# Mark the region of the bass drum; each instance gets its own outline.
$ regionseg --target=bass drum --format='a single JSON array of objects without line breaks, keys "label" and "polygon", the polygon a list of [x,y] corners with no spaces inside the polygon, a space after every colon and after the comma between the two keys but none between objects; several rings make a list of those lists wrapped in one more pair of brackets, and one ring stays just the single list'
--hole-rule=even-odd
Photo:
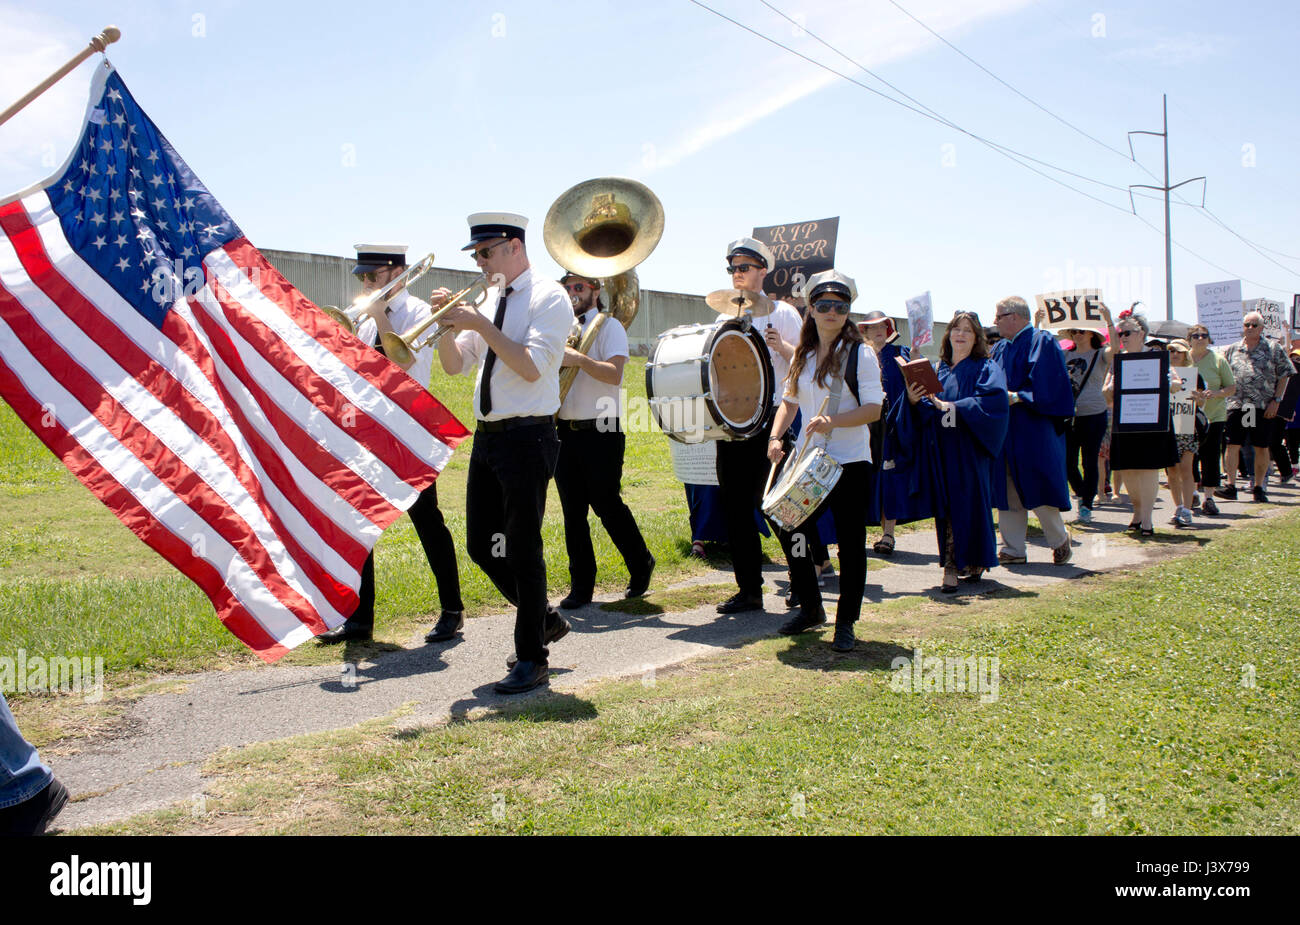
[{"label": "bass drum", "polygon": [[774,373],[768,349],[761,335],[744,321],[730,317],[717,323],[676,326],[660,335],[646,370],[646,392],[655,421],[667,436],[682,443],[698,443],[705,440],[741,440],[760,432],[770,415]]}]

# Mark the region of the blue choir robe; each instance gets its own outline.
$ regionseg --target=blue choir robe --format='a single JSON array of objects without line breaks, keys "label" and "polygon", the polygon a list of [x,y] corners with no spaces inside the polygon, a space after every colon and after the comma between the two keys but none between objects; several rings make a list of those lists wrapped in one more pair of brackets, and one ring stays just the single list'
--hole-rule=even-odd
[{"label": "blue choir robe", "polygon": [[1002,450],[1008,430],[1009,403],[1001,367],[990,359],[968,358],[953,368],[942,362],[936,372],[942,388],[939,397],[955,406],[955,426],[944,426],[944,417],[927,399],[913,405],[904,400],[904,411],[898,415],[899,434],[914,450],[914,470],[924,484],[935,517],[950,521],[954,539],[954,565],[959,569],[997,566],[997,544],[991,514],[996,471],[994,462]]},{"label": "blue choir robe", "polygon": [[896,464],[887,464],[886,448],[888,444],[885,435],[891,427],[890,412],[900,400],[906,403],[905,382],[896,358],[901,357],[904,362],[910,360],[910,348],[895,341],[885,345],[878,357],[885,400],[880,420],[871,425],[873,431],[871,445],[873,458],[869,477],[871,481],[867,495],[867,524],[879,525],[883,517],[906,523],[919,518],[910,516],[910,508],[901,502],[900,495],[905,489]]},{"label": "blue choir robe", "polygon": [[994,463],[994,498],[998,510],[1009,510],[1004,472],[1009,472],[1025,509],[1031,510],[1048,504],[1066,512],[1071,509],[1065,466],[1065,423],[1074,413],[1074,397],[1063,353],[1053,333],[1028,327],[1011,340],[1003,340],[994,345],[992,359],[1000,365],[1009,391],[1018,393],[1020,401],[1011,406],[1008,432],[1001,455]]}]

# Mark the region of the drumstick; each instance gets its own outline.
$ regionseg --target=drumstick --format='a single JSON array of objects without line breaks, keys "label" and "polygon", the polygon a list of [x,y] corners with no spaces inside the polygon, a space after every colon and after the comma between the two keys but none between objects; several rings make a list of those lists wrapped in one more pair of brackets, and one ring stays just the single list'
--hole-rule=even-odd
[{"label": "drumstick", "polygon": [[763,492],[762,497],[766,498],[770,491],[775,473],[779,463],[773,462],[770,467],[769,475],[766,482]]}]

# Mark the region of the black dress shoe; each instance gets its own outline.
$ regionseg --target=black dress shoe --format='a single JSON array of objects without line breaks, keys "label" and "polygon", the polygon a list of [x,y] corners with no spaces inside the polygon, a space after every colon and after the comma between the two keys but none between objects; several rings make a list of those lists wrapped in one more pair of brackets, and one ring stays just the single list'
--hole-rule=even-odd
[{"label": "black dress shoe", "polygon": [[653,572],[656,566],[656,559],[650,554],[647,566],[643,572],[631,577],[625,596],[627,598],[633,598],[642,596],[647,592]]},{"label": "black dress shoe", "polygon": [[[544,630],[544,643],[549,645],[560,640],[571,631],[571,624],[565,619],[554,613],[555,621]],[[513,669],[518,662],[517,654],[512,653],[506,660],[507,669]],[[554,612],[548,612],[548,618]]]},{"label": "black dress shoe", "polygon": [[516,694],[526,692],[546,683],[550,674],[547,662],[539,662],[523,661],[517,663],[506,677],[494,685],[494,691],[503,694]]},{"label": "black dress shoe", "polygon": [[795,609],[800,607],[800,602],[798,592],[792,589],[787,594],[785,598],[785,604],[787,609]]},{"label": "black dress shoe", "polygon": [[371,641],[373,631],[352,625],[345,621],[343,625],[316,636],[319,643],[329,645],[349,641]]},{"label": "black dress shoe", "polygon": [[65,787],[56,779],[52,778],[49,784],[34,796],[16,805],[0,810],[0,835],[31,836],[43,835],[49,824],[64,807],[69,798],[69,794]]},{"label": "black dress shoe", "polygon": [[761,595],[747,595],[738,593],[716,606],[716,611],[721,614],[733,614],[763,609],[763,600]]},{"label": "black dress shoe", "polygon": [[819,608],[817,612],[812,614],[806,614],[801,611],[781,626],[779,632],[785,635],[795,635],[812,628],[826,623],[826,616],[823,608]]},{"label": "black dress shoe", "polygon": [[588,591],[585,594],[571,589],[570,594],[560,601],[559,606],[562,609],[578,609],[591,603],[593,599],[592,592]]},{"label": "black dress shoe", "polygon": [[464,611],[447,611],[443,610],[436,624],[425,636],[426,643],[438,642],[452,639],[463,630],[465,621]]},{"label": "black dress shoe", "polygon": [[856,639],[853,624],[836,624],[833,641],[831,645],[832,650],[838,652],[851,652],[854,648]]}]

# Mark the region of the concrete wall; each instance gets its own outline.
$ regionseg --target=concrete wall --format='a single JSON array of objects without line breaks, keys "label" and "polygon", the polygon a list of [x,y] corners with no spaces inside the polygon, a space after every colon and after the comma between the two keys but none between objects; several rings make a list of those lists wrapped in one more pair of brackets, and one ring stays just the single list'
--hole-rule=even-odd
[{"label": "concrete wall", "polygon": [[[315,304],[343,307],[351,303],[360,290],[350,271],[355,263],[353,258],[299,252],[265,249],[261,252],[287,279]],[[716,317],[706,306],[701,295],[643,289],[638,313],[629,330],[629,344],[633,355],[648,355],[662,332],[681,325],[709,322]],[[471,284],[478,276],[475,272],[436,267],[414,285],[414,294],[423,297],[432,289],[443,287],[458,291]],[[947,324],[935,323],[934,342],[921,350],[928,358],[935,359]],[[904,343],[911,341],[907,320],[903,317],[893,319]]]}]

